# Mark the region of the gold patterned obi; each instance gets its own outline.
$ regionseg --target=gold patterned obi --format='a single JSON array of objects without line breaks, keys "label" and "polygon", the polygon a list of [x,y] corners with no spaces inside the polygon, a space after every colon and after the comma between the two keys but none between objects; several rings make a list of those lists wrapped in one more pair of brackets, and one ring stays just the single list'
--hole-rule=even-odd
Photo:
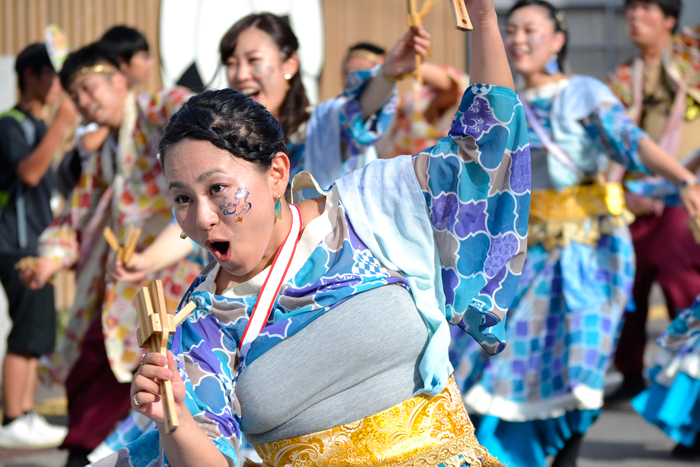
[{"label": "gold patterned obi", "polygon": [[621,183],[593,183],[570,186],[561,192],[553,189],[535,190],[531,194],[530,217],[528,243],[532,246],[541,244],[548,249],[566,246],[572,241],[588,245],[595,246],[602,235],[610,234],[613,228],[631,223],[635,218],[625,206],[624,195]]},{"label": "gold patterned obi", "polygon": [[447,386],[438,396],[418,395],[386,410],[358,421],[316,433],[254,446],[263,463],[259,465],[247,460],[244,466],[260,465],[264,467],[382,466],[390,467],[433,466],[458,467],[465,464],[471,466],[502,466],[476,439],[473,426],[464,407],[461,395],[454,379],[450,378]]}]

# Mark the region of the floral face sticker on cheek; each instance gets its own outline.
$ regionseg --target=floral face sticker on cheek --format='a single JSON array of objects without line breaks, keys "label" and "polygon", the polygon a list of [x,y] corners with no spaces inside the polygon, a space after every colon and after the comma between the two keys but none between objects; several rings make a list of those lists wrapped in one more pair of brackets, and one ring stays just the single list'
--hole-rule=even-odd
[{"label": "floral face sticker on cheek", "polygon": [[540,33],[535,33],[530,35],[529,34],[527,41],[531,48],[536,48],[542,46],[544,43],[544,34]]},{"label": "floral face sticker on cheek", "polygon": [[274,67],[271,65],[261,65],[257,64],[253,66],[253,74],[255,78],[259,81],[270,81],[274,74]]},{"label": "floral face sticker on cheek", "polygon": [[238,189],[234,196],[234,200],[230,202],[228,201],[228,197],[224,197],[221,205],[219,205],[219,210],[222,211],[225,216],[236,216],[235,223],[242,223],[243,217],[252,208],[252,204],[246,200],[250,194],[249,190],[244,187]]}]

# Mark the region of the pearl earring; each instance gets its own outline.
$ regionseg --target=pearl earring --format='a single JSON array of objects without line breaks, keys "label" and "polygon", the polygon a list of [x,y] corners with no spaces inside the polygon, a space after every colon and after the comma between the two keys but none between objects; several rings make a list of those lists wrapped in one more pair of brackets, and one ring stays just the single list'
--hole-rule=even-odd
[{"label": "pearl earring", "polygon": [[284,77],[288,82],[292,77],[292,75],[288,73],[284,75]]}]

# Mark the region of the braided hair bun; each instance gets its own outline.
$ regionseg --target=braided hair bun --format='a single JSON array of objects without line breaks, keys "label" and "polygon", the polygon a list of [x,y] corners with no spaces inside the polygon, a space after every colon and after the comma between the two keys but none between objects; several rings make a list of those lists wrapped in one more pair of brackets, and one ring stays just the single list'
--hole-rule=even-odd
[{"label": "braided hair bun", "polygon": [[167,149],[185,140],[206,141],[229,152],[233,155],[254,163],[264,170],[269,168],[274,157],[280,152],[287,154],[284,132],[278,121],[260,104],[231,89],[207,91],[188,100],[181,109],[172,116],[158,145],[161,165],[165,167],[165,157]]}]

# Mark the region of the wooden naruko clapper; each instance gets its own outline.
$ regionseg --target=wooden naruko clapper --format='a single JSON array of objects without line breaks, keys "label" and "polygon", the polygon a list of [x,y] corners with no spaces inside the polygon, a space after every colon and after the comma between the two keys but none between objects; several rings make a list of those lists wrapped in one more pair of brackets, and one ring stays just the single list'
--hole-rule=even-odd
[{"label": "wooden naruko clapper", "polygon": [[[407,23],[409,27],[417,27],[423,23],[423,19],[437,2],[437,0],[424,0],[424,1],[419,11],[417,5],[417,0],[407,0],[407,7],[408,11],[407,18]],[[468,14],[464,0],[449,0],[451,7],[455,28],[464,31],[468,31],[474,29]],[[423,85],[423,78],[421,69],[422,59],[420,55],[416,53],[415,57],[416,65],[416,80],[419,85]]]},{"label": "wooden naruko clapper", "polygon": [[[150,352],[157,352],[167,357],[168,338],[196,307],[194,302],[189,302],[175,315],[167,311],[162,283],[160,280],[155,280],[147,287],[143,287],[136,297],[136,303],[139,326],[137,336],[140,347],[145,348]],[[159,380],[160,394],[163,407],[165,431],[169,435],[180,425],[177,417],[171,381]]]}]

